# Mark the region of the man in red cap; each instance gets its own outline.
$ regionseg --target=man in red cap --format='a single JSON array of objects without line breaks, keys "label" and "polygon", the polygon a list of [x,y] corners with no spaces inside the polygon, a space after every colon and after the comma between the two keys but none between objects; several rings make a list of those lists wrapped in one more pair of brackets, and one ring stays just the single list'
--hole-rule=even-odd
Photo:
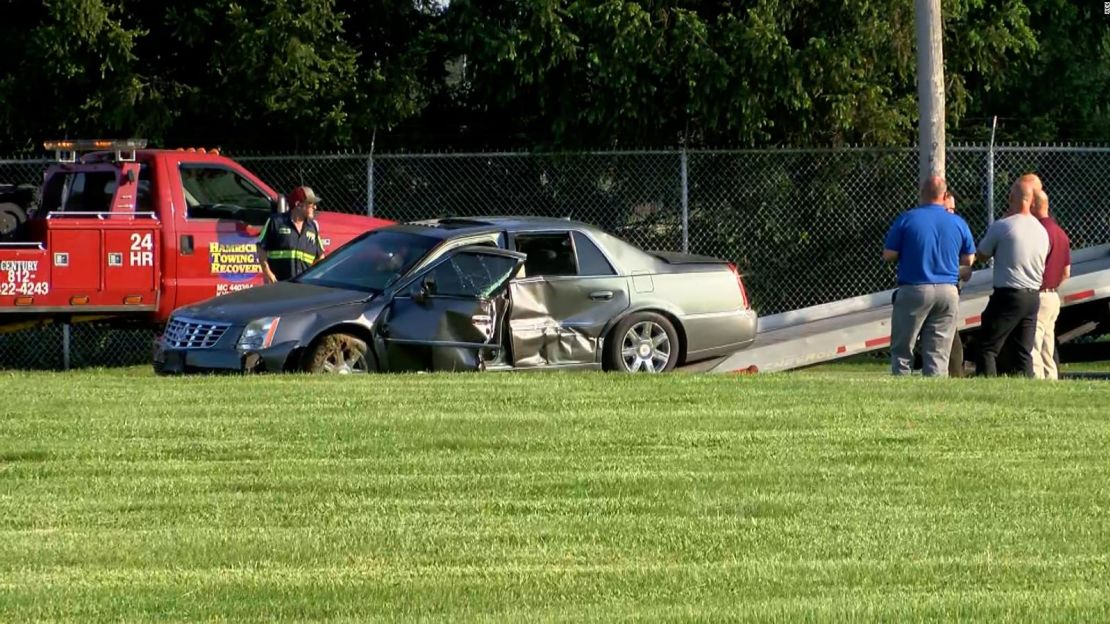
[{"label": "man in red cap", "polygon": [[310,187],[301,186],[294,189],[288,197],[290,208],[289,212],[272,216],[261,232],[258,245],[260,262],[266,283],[287,280],[301,273],[323,256],[323,245],[318,226],[314,218],[316,206],[321,200]]}]

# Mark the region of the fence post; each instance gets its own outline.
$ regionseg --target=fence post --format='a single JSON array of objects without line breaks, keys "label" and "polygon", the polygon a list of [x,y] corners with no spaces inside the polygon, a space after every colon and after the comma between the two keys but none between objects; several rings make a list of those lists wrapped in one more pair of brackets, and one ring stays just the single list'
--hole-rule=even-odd
[{"label": "fence post", "polygon": [[994,148],[995,130],[998,116],[994,116],[992,123],[991,133],[986,156],[986,221],[988,228],[994,221],[994,216],[993,212],[994,202]]},{"label": "fence post", "polygon": [[682,253],[689,253],[689,217],[688,194],[688,166],[687,153],[684,146],[680,153],[681,198],[681,216],[682,238]]},{"label": "fence post", "polygon": [[373,217],[374,215],[374,169],[373,154],[371,153],[368,158],[367,163],[367,215]]},{"label": "fence post", "polygon": [[71,325],[68,323],[64,323],[62,329],[62,345],[63,369],[67,371],[70,369],[71,361]]}]

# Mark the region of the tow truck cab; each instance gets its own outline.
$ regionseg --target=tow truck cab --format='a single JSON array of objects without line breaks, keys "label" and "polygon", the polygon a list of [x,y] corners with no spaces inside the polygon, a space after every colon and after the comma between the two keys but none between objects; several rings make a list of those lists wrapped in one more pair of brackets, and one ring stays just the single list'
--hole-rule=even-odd
[{"label": "tow truck cab", "polygon": [[[19,325],[59,318],[76,321],[93,318],[129,317],[157,325],[164,323],[175,308],[229,292],[260,285],[263,281],[255,244],[261,228],[272,213],[285,209],[283,197],[246,169],[215,151],[145,149],[145,140],[120,141],[57,141],[44,144],[58,155],[58,162],[46,169],[39,207],[28,217],[15,239],[0,243],[0,325]],[[364,232],[392,223],[381,219],[319,211],[316,216],[326,253]],[[78,157],[79,151],[98,150]]]}]

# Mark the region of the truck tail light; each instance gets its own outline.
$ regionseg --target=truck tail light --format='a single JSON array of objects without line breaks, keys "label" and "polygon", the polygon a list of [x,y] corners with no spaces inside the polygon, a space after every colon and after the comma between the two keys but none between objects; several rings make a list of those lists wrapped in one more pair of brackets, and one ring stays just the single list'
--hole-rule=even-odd
[{"label": "truck tail light", "polygon": [[14,299],[14,303],[18,306],[22,306],[31,305],[33,302],[33,298],[28,296],[19,296]]},{"label": "truck tail light", "polygon": [[130,295],[124,297],[124,303],[130,305],[138,304],[142,303],[143,297],[140,295]]},{"label": "truck tail light", "polygon": [[732,263],[728,263],[728,268],[733,274],[737,282],[741,294],[742,306],[746,309],[750,309],[750,304],[744,283],[736,265]]},{"label": "truck tail light", "polygon": [[73,296],[70,300],[70,305],[83,305],[88,304],[89,300],[89,296]]}]

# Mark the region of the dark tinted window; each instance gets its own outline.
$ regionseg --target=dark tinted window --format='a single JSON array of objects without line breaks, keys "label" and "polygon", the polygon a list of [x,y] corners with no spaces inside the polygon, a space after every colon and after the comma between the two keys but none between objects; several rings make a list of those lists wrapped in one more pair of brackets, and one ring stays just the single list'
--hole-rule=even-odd
[{"label": "dark tinted window", "polygon": [[227,219],[260,226],[265,224],[271,213],[271,199],[246,178],[231,170],[223,167],[192,165],[182,165],[180,169],[181,177],[187,208],[187,217],[193,219]]},{"label": "dark tinted window", "polygon": [[520,234],[515,237],[516,250],[526,254],[525,269],[527,276],[531,277],[540,276],[551,276],[578,275],[574,251],[569,233],[563,233],[551,234]]},{"label": "dark tinted window", "polygon": [[600,275],[614,275],[615,271],[598,247],[586,236],[579,232],[574,232],[573,237],[578,263],[578,274],[583,276]]},{"label": "dark tinted window", "polygon": [[154,211],[152,180],[150,171],[150,167],[146,164],[141,164],[140,166],[137,184],[136,211],[141,212],[150,212]]},{"label": "dark tinted window", "polygon": [[367,234],[342,247],[311,267],[294,280],[298,282],[373,292],[379,292],[408,271],[435,246],[439,243],[438,239],[414,234],[389,230],[378,230]]},{"label": "dark tinted window", "polygon": [[465,252],[453,256],[428,273],[422,281],[433,285],[430,294],[437,296],[470,297],[487,297],[492,295],[497,287],[507,280],[516,267],[516,261],[507,257],[477,253]]},{"label": "dark tinted window", "polygon": [[42,210],[49,212],[106,212],[110,210],[115,193],[117,182],[117,173],[113,170],[66,173],[58,173],[51,177],[44,190]]},{"label": "dark tinted window", "polygon": [[[117,184],[117,171],[88,171],[75,173],[57,173],[49,178],[43,189],[41,210],[45,212],[106,212],[111,210]],[[140,164],[137,186],[136,211],[149,212],[153,211],[153,203],[150,170],[148,164]]]}]

